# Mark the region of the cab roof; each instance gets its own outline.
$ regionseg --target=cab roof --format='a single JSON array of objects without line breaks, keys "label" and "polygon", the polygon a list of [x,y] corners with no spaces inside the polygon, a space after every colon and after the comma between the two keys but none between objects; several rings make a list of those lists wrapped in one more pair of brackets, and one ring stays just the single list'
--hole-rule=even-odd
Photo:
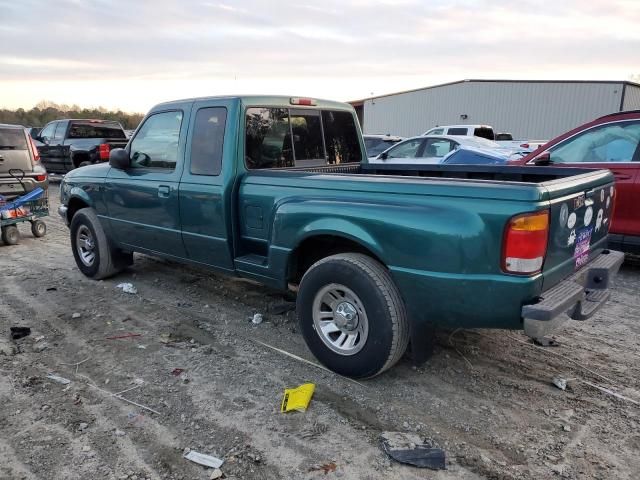
[{"label": "cab roof", "polygon": [[[177,100],[165,102],[155,105],[152,110],[164,107],[175,106],[180,104],[205,101],[226,100],[238,101],[246,106],[285,106],[293,108],[325,109],[330,108],[336,110],[352,111],[353,107],[347,103],[321,99],[313,97],[266,95],[227,95],[225,96],[219,96],[197,97]],[[312,99],[317,104],[309,106],[292,104],[291,99],[296,98]]]}]

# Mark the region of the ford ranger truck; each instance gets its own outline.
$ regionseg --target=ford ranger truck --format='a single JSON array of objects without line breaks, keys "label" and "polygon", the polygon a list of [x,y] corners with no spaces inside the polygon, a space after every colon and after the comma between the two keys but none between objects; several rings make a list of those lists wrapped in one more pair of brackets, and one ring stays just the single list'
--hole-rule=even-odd
[{"label": "ford ranger truck", "polygon": [[297,315],[302,335],[313,354],[329,368],[342,375],[361,378],[375,376],[397,363],[411,342],[413,356],[430,349],[434,328],[486,328],[519,329],[539,338],[569,319],[585,320],[604,304],[624,255],[607,248],[607,234],[617,191],[610,171],[525,167],[450,165],[368,165],[357,118],[351,105],[314,99],[264,96],[194,98],[160,104],[149,112],[125,148],[111,150],[109,163],[92,165],[70,172],[61,183],[60,213],[70,227],[70,243],[77,266],[85,276],[99,280],[116,274],[133,262],[133,253],[162,257],[253,280],[277,289],[297,291]]}]

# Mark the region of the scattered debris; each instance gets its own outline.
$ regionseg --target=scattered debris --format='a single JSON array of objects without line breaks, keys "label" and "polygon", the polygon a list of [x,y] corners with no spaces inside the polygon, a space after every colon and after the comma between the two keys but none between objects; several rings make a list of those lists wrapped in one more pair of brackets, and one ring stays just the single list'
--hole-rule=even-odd
[{"label": "scattered debris", "polygon": [[164,344],[168,344],[176,340],[174,338],[173,339],[170,333],[161,333],[159,339],[160,342]]},{"label": "scattered debris", "polygon": [[261,324],[263,321],[263,315],[259,313],[255,313],[252,319],[252,323],[258,325],[256,324]]},{"label": "scattered debris", "polygon": [[30,335],[31,331],[30,327],[10,327],[11,335],[11,339],[13,340],[17,340],[25,337]]},{"label": "scattered debris", "polygon": [[554,377],[552,380],[553,385],[554,385],[558,388],[564,391],[567,387],[567,380],[563,378],[559,377]]},{"label": "scattered debris", "polygon": [[116,336],[106,337],[107,340],[124,339],[143,336],[141,335],[143,334],[133,333],[127,333],[125,334]]},{"label": "scattered debris", "polygon": [[307,409],[313,395],[315,388],[315,384],[311,383],[305,383],[294,389],[285,389],[283,399],[281,405],[281,412],[287,412],[295,410],[304,412]]},{"label": "scattered debris", "polygon": [[554,339],[546,337],[533,337],[532,340],[536,345],[543,347],[556,347],[561,345]]},{"label": "scattered debris", "polygon": [[145,349],[148,348],[144,345],[138,345],[137,348],[140,349]]},{"label": "scattered debris", "polygon": [[209,455],[203,454],[192,450],[188,450],[190,451],[183,456],[184,458],[201,465],[216,469],[222,466],[224,462],[220,459]]},{"label": "scattered debris", "polygon": [[71,380],[65,378],[60,376],[55,375],[50,373],[45,377],[47,378],[61,384],[66,385],[70,384]]},{"label": "scattered debris", "polygon": [[46,291],[57,291],[57,288],[55,287],[50,287],[46,288]]},{"label": "scattered debris", "polygon": [[117,429],[114,431],[114,435],[117,436],[121,437],[126,435],[126,433],[122,430]]},{"label": "scattered debris", "polygon": [[311,425],[304,428],[300,434],[300,438],[307,439],[314,439],[327,432],[328,426],[317,421]]},{"label": "scattered debris", "polygon": [[219,468],[215,468],[211,473],[210,477],[210,480],[216,480],[222,478],[223,474],[223,473]]},{"label": "scattered debris", "polygon": [[80,313],[76,312],[72,314],[71,318],[73,319],[77,319],[81,318],[82,315]]},{"label": "scattered debris", "polygon": [[133,294],[137,294],[138,292],[137,288],[131,283],[119,283],[116,288],[120,288],[124,293]]},{"label": "scattered debris", "polygon": [[171,373],[174,376],[180,376],[185,370],[186,369],[178,368],[174,368]]},{"label": "scattered debris", "polygon": [[333,375],[336,375],[346,380],[356,384],[363,387],[366,387],[366,385],[351,378],[339,375],[325,367],[303,358],[288,352],[284,350],[270,345],[260,341],[259,340],[249,339],[250,340],[261,345],[284,355],[304,363],[311,365],[315,367],[323,370]]},{"label": "scattered debris", "polygon": [[564,431],[569,432],[571,431],[571,427],[568,425],[563,425],[563,427],[562,427]]},{"label": "scattered debris", "polygon": [[313,466],[309,468],[308,472],[323,471],[326,476],[328,473],[336,471],[337,466],[335,462],[331,462],[326,464],[315,466]]},{"label": "scattered debris", "polygon": [[636,405],[640,405],[640,402],[637,401],[624,396],[611,390],[593,383],[583,380],[580,381],[587,385],[597,389],[604,393],[606,393],[615,397],[632,403]]},{"label": "scattered debris", "polygon": [[89,425],[87,424],[89,423],[82,422],[81,424],[80,422],[78,429],[79,431],[83,431],[87,429]]},{"label": "scattered debris", "polygon": [[423,443],[421,438],[414,434],[407,434],[400,432],[384,432],[381,436],[381,441],[383,449],[390,457],[398,462],[407,464],[422,468],[427,468],[435,470],[442,470],[446,469],[446,462],[444,450],[432,447]]},{"label": "scattered debris", "polygon": [[35,343],[37,343],[45,339],[45,336],[43,335],[36,337],[34,340]]},{"label": "scattered debris", "polygon": [[17,352],[16,346],[10,342],[3,339],[0,339],[0,355],[12,356],[16,354]]}]

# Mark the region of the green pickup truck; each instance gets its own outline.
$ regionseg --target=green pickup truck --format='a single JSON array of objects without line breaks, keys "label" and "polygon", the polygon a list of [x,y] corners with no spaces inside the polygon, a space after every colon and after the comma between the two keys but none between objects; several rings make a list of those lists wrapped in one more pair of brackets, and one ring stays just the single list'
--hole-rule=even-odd
[{"label": "green pickup truck", "polygon": [[275,288],[297,290],[297,314],[302,334],[311,351],[326,367],[350,377],[370,377],[385,371],[400,359],[411,341],[413,356],[429,350],[435,327],[523,329],[529,336],[541,337],[567,319],[587,319],[608,299],[610,283],[623,261],[623,254],[606,249],[607,234],[615,198],[614,178],[609,171],[526,167],[447,165],[369,165],[354,110],[347,104],[304,98],[247,96],[202,98],[159,104],[149,112],[125,148],[112,150],[109,163],[76,168],[62,180],[60,213],[70,227],[71,246],[78,268],[91,279],[107,278],[133,263],[133,252],[169,258],[256,280]]}]

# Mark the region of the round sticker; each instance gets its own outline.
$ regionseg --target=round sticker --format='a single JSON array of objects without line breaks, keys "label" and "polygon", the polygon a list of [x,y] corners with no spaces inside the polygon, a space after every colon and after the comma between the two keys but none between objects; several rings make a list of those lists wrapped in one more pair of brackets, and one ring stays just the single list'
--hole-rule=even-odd
[{"label": "round sticker", "polygon": [[602,225],[603,219],[603,209],[599,209],[596,217],[596,221],[595,230],[598,231],[599,231]]},{"label": "round sticker", "polygon": [[568,205],[564,203],[561,207],[560,214],[560,219],[559,217],[560,225],[563,229],[564,228],[567,222],[569,216]]},{"label": "round sticker", "polygon": [[576,223],[577,219],[576,213],[574,212],[569,215],[567,223],[567,226],[569,229],[573,229]]},{"label": "round sticker", "polygon": [[611,201],[611,197],[607,197],[606,202],[606,208],[609,208]]},{"label": "round sticker", "polygon": [[591,222],[593,217],[593,209],[592,207],[588,207],[585,212],[584,219],[584,225],[588,227]]},{"label": "round sticker", "polygon": [[603,202],[604,202],[605,192],[603,188],[600,192],[600,201]]}]

